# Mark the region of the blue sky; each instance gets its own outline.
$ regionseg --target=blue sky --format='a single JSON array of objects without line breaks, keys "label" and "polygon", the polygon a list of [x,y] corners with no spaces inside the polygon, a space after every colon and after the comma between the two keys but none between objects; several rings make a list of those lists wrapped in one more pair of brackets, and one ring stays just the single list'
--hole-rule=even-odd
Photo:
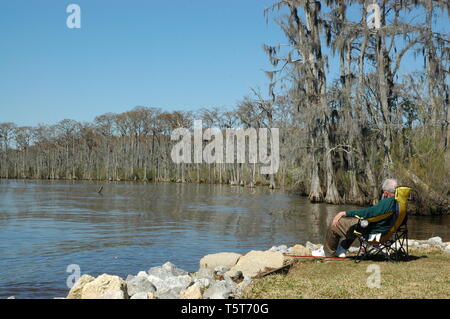
[{"label": "blue sky", "polygon": [[[122,112],[138,105],[160,107],[168,110],[179,109],[195,109],[214,106],[231,107],[248,92],[250,87],[264,87],[268,81],[261,70],[271,67],[261,47],[263,43],[278,43],[282,37],[278,28],[266,24],[262,11],[273,1],[255,0],[232,0],[222,1],[192,0],[154,1],[144,0],[123,1],[77,0],[72,2],[59,0],[23,1],[24,0],[2,1],[0,12],[0,38],[3,43],[0,55],[0,122],[13,121],[19,125],[52,124],[68,117],[80,121],[91,121],[95,116],[108,112]],[[66,25],[66,7],[71,3],[77,3],[81,9],[81,29],[69,29]]]},{"label": "blue sky", "polygon": [[[284,43],[284,38],[278,27],[273,23],[266,24],[263,12],[274,0],[177,0],[165,1],[143,0],[118,1],[92,0],[16,0],[2,1],[0,9],[0,122],[12,121],[20,125],[53,124],[68,117],[79,121],[92,121],[94,117],[107,112],[123,112],[138,105],[160,107],[166,110],[185,109],[191,110],[210,107],[232,107],[250,91],[250,87],[260,87],[264,93],[267,89],[268,81],[263,72],[271,68],[262,47],[263,43],[271,44]],[[81,8],[81,29],[69,29],[66,25],[66,6],[76,2]]]}]

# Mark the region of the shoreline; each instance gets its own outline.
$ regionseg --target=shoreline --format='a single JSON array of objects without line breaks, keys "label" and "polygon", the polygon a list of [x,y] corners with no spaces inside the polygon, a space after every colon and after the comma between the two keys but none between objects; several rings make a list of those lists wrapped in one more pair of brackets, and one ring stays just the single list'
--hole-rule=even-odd
[{"label": "shoreline", "polygon": [[[100,275],[96,278],[86,274],[82,275],[70,289],[66,297],[56,297],[52,299],[240,299],[249,285],[263,277],[272,275],[271,271],[285,267],[290,268],[294,263],[293,255],[310,256],[312,250],[320,248],[322,244],[314,244],[308,241],[305,245],[298,244],[291,247],[284,245],[274,246],[265,251],[259,251],[253,250],[244,254],[229,252],[221,252],[207,255],[199,260],[199,269],[195,272],[187,272],[168,261],[160,266],[153,267],[145,271],[141,271],[134,275],[130,274],[125,279],[115,275],[105,274]],[[450,256],[450,242],[443,242],[440,237],[433,237],[426,240],[408,239],[408,245],[411,249],[428,250],[437,250]],[[351,257],[358,249],[353,245],[348,252]],[[304,258],[304,260],[323,260],[322,258]],[[12,296],[5,299],[16,299]]]}]

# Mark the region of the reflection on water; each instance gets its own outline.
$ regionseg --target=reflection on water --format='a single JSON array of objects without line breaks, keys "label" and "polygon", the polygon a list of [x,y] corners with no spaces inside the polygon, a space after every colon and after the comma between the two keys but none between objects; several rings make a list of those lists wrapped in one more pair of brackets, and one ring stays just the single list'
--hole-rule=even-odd
[{"label": "reflection on water", "polygon": [[[169,261],[188,271],[197,271],[199,259],[206,254],[224,251],[245,253],[252,249],[265,250],[274,245],[292,245],[308,241],[321,242],[327,226],[338,211],[355,207],[320,204],[310,204],[306,198],[260,188],[253,189],[216,185],[151,184],[116,183],[104,184],[103,194],[97,194],[99,183],[77,182],[22,181],[11,181],[1,180],[0,188],[0,296],[10,296],[35,298],[63,296],[67,293],[66,280],[69,275],[66,271],[68,264],[79,264],[82,274],[88,273],[95,276],[105,272],[123,277]],[[449,220],[447,216],[439,218],[410,217],[410,238],[425,239],[434,236],[441,236],[445,242],[450,240]]]}]

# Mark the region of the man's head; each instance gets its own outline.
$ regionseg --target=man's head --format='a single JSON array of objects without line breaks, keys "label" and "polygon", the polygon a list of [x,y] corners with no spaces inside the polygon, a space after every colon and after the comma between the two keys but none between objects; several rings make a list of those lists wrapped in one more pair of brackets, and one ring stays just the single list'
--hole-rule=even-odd
[{"label": "man's head", "polygon": [[390,197],[395,196],[395,191],[398,186],[397,180],[393,179],[387,179],[382,183],[383,198],[387,198]]}]

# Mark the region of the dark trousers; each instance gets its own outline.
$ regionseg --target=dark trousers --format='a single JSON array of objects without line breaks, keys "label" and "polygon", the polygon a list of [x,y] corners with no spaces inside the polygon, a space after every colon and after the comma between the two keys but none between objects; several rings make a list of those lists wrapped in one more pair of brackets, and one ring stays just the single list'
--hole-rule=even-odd
[{"label": "dark trousers", "polygon": [[358,218],[354,217],[341,217],[336,226],[330,225],[327,231],[325,238],[324,251],[329,254],[335,254],[337,248],[340,242],[342,247],[348,249],[356,238],[354,231],[358,224]]}]

